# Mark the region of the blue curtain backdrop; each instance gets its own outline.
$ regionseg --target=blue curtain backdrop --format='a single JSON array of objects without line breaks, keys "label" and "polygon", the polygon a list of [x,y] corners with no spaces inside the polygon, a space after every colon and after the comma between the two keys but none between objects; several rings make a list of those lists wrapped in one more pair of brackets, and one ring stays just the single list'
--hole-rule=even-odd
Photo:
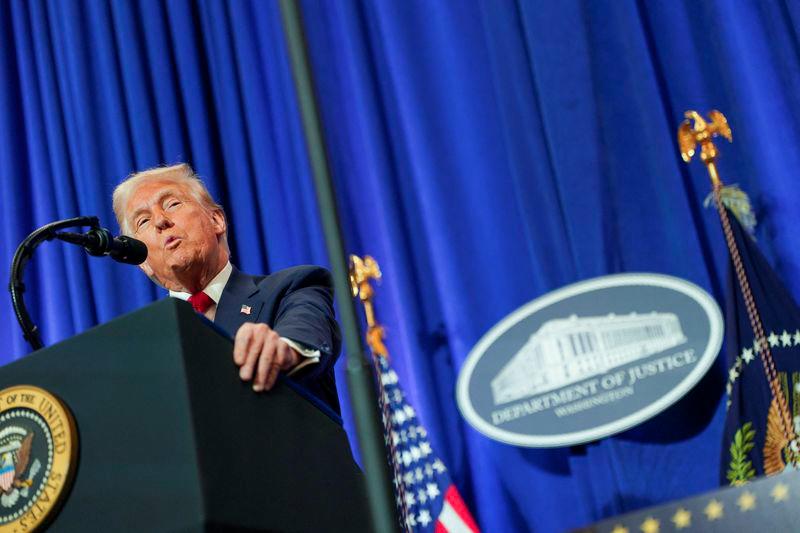
[{"label": "blue curtain backdrop", "polygon": [[[372,254],[380,262],[384,276],[376,307],[403,383],[479,523],[486,531],[558,531],[629,510],[712,489],[717,482],[724,404],[722,359],[687,397],[656,418],[625,433],[583,446],[550,450],[523,449],[490,441],[466,426],[456,410],[453,385],[470,348],[494,323],[523,303],[570,282],[615,272],[650,271],[684,277],[722,299],[727,257],[715,213],[701,206],[709,188],[703,165],[681,163],[674,135],[684,109],[722,109],[733,126],[735,145],[723,145],[722,177],[748,191],[759,215],[758,242],[795,295],[800,297],[797,170],[800,157],[800,6],[789,2],[656,2],[410,1],[406,2],[302,0],[306,29],[348,246],[352,252]],[[327,264],[276,2],[24,1],[0,2],[0,277],[6,280],[13,251],[26,234],[47,221],[91,213],[114,227],[109,198],[115,183],[132,171],[166,163],[190,161],[229,211],[234,262],[248,272],[264,272],[299,263]],[[163,296],[136,269],[90,258],[64,245],[48,243],[41,248],[28,270],[28,301],[49,345]],[[0,303],[1,363],[27,354],[7,298]],[[339,392],[347,397],[341,364]],[[353,428],[345,401],[346,427]]]}]

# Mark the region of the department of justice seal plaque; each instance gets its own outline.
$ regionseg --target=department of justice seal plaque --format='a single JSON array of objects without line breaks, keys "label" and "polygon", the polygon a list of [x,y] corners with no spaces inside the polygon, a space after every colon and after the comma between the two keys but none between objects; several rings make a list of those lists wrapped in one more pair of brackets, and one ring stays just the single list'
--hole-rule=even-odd
[{"label": "department of justice seal plaque", "polygon": [[490,438],[513,445],[532,447],[560,447],[586,443],[619,433],[656,416],[683,397],[708,372],[721,348],[724,326],[722,314],[713,297],[702,288],[686,280],[657,273],[625,273],[594,278],[563,287],[523,305],[490,329],[471,351],[460,372],[457,387],[458,405],[464,417],[474,428]]},{"label": "department of justice seal plaque", "polygon": [[77,433],[74,421],[68,409],[55,396],[40,388],[27,385],[9,387],[0,392],[0,533],[18,533],[37,530],[52,519],[67,493],[74,474],[77,455]]}]

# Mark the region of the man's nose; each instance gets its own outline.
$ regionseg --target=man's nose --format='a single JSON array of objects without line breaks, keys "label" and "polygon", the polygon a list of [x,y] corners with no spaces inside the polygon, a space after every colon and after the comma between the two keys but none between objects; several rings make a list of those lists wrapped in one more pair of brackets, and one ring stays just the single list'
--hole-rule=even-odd
[{"label": "man's nose", "polygon": [[155,225],[159,230],[163,230],[173,226],[173,224],[164,212],[157,212],[155,215],[155,219],[154,221]]}]

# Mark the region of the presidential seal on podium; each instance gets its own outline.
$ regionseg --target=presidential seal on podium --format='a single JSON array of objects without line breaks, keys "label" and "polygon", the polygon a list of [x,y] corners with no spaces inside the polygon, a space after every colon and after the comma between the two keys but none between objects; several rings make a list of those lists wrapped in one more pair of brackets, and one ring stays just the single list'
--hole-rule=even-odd
[{"label": "presidential seal on podium", "polygon": [[77,432],[73,417],[65,405],[52,394],[38,387],[27,385],[21,385],[0,390],[0,533],[37,530],[51,520],[68,492],[75,471],[78,443]]}]

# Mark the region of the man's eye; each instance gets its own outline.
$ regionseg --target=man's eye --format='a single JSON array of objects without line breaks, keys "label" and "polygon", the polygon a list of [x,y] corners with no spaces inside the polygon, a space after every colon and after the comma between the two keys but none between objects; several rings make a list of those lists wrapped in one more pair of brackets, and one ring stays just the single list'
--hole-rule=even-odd
[{"label": "man's eye", "polygon": [[141,229],[148,221],[149,223],[149,218],[142,218],[137,221],[136,226],[137,229]]},{"label": "man's eye", "polygon": [[182,203],[178,200],[170,200],[167,204],[167,209],[173,209],[181,204]]}]

